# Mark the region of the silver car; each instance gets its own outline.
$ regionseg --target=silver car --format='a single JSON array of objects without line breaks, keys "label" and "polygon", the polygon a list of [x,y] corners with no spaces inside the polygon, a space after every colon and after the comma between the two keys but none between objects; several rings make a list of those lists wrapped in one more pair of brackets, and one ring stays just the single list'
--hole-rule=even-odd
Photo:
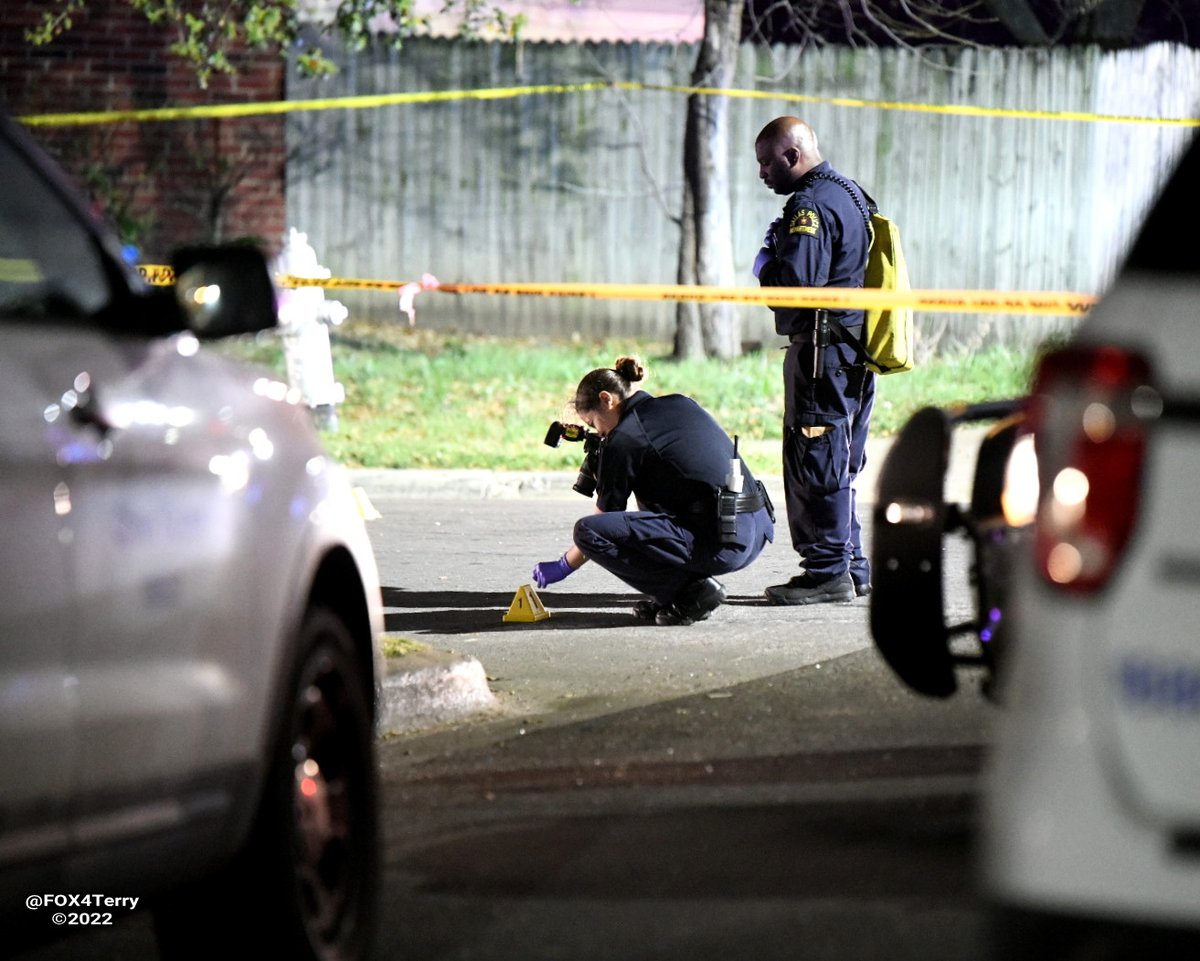
[{"label": "silver car", "polygon": [[[878,646],[901,679],[927,696],[954,694],[959,673],[981,673],[997,696],[995,744],[987,771],[982,809],[979,874],[983,892],[996,909],[992,946],[1000,958],[1171,958],[1200,956],[1200,614],[1200,283],[1200,260],[1185,231],[1200,210],[1200,141],[1194,141],[1153,208],[1112,287],[1064,345],[1040,359],[1029,397],[974,413],[999,419],[981,448],[971,503],[948,506],[941,496],[947,436],[973,412],[927,409],[913,418],[881,472],[877,513],[872,624]],[[947,624],[942,591],[944,547],[965,536],[976,599],[973,615]],[[911,604],[919,610],[907,644],[899,626]]]},{"label": "silver car", "polygon": [[230,931],[261,932],[278,958],[356,958],[366,954],[378,874],[374,721],[382,610],[377,568],[358,506],[343,471],[324,453],[309,413],[274,374],[227,359],[204,342],[275,325],[274,290],[261,253],[241,247],[181,250],[173,286],[151,288],[125,261],[112,238],[17,123],[0,117],[0,727],[0,912],[7,936],[34,940],[83,925],[116,922],[133,910],[152,910],[163,956],[230,956]]}]

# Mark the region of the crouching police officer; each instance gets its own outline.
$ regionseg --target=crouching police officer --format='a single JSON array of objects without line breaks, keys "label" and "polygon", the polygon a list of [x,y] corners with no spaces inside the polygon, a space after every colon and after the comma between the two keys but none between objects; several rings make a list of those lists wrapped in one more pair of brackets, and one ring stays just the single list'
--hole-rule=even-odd
[{"label": "crouching police officer", "polygon": [[[572,546],[557,560],[536,564],[531,577],[540,589],[563,579],[590,559],[650,598],[634,605],[635,617],[662,625],[688,624],[707,618],[726,598],[725,588],[714,576],[746,568],[774,536],[773,510],[766,492],[736,455],[734,444],[709,413],[689,397],[676,394],[657,397],[632,386],[646,373],[637,358],[621,357],[612,368],[594,369],[580,381],[572,406],[579,417],[601,437],[595,469],[596,512],[576,522]],[[632,494],[638,510],[625,510]]]}]

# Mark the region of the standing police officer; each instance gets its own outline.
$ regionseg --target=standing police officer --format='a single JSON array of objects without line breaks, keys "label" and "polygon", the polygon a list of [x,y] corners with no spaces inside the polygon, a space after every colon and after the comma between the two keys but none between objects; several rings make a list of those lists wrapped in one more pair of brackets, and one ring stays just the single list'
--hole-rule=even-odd
[{"label": "standing police officer", "polygon": [[[596,512],[576,522],[572,546],[557,560],[536,564],[531,575],[539,588],[558,582],[591,559],[637,590],[650,596],[634,606],[635,617],[662,625],[689,624],[706,618],[725,600],[725,587],[712,576],[748,567],[774,535],[772,508],[766,493],[734,452],[734,444],[713,418],[691,398],[676,394],[657,397],[632,386],[644,377],[644,369],[635,358],[623,357],[611,368],[594,369],[580,381],[573,404],[576,414],[601,437],[596,468]],[[726,485],[735,462],[742,482]],[[639,509],[625,510],[632,494]]]},{"label": "standing police officer", "polygon": [[[776,332],[789,338],[784,364],[785,398],[783,469],[789,528],[803,571],[784,584],[766,588],[766,596],[772,603],[793,605],[849,601],[870,591],[869,564],[862,545],[855,500],[855,481],[865,462],[868,427],[875,396],[875,374],[866,367],[860,350],[839,331],[839,326],[852,337],[861,338],[864,313],[860,310],[827,310],[774,307]],[[770,122],[757,136],[755,147],[760,179],[777,194],[789,196],[780,217],[771,224],[753,269],[762,286],[863,287],[870,240],[866,199],[858,185],[837,173],[819,154],[816,133],[800,118],[785,115]]]}]

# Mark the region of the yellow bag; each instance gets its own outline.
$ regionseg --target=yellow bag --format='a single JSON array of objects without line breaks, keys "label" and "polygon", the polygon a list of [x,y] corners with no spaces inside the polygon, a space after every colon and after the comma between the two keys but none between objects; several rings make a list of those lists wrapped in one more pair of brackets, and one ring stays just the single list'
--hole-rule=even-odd
[{"label": "yellow bag", "polygon": [[[911,370],[915,363],[913,309],[907,306],[874,308],[866,310],[862,345],[867,357],[867,366],[878,373],[887,374]],[[897,225],[891,219],[873,210],[869,219],[872,237],[863,287],[906,291],[911,289],[907,268]]]},{"label": "yellow bag", "polygon": [[[904,372],[913,369],[915,358],[913,311],[911,307],[883,307],[865,310],[862,340],[855,338],[841,327],[841,332],[858,347],[868,368],[880,374]],[[877,204],[862,188],[858,187],[868,207],[864,209],[857,193],[844,178],[823,173],[815,176],[836,182],[846,190],[864,217],[871,237],[864,287],[891,290],[911,290],[906,263],[901,244],[898,226],[889,218],[879,213]]]}]

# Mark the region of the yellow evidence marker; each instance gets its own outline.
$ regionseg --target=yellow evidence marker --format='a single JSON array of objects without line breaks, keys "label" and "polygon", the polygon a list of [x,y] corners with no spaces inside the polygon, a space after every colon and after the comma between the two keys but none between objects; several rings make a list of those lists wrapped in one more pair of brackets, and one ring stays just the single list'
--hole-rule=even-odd
[{"label": "yellow evidence marker", "polygon": [[542,620],[550,617],[550,612],[546,610],[539,598],[532,585],[526,584],[518,588],[508,611],[503,616],[503,620],[507,622],[533,622]]}]

